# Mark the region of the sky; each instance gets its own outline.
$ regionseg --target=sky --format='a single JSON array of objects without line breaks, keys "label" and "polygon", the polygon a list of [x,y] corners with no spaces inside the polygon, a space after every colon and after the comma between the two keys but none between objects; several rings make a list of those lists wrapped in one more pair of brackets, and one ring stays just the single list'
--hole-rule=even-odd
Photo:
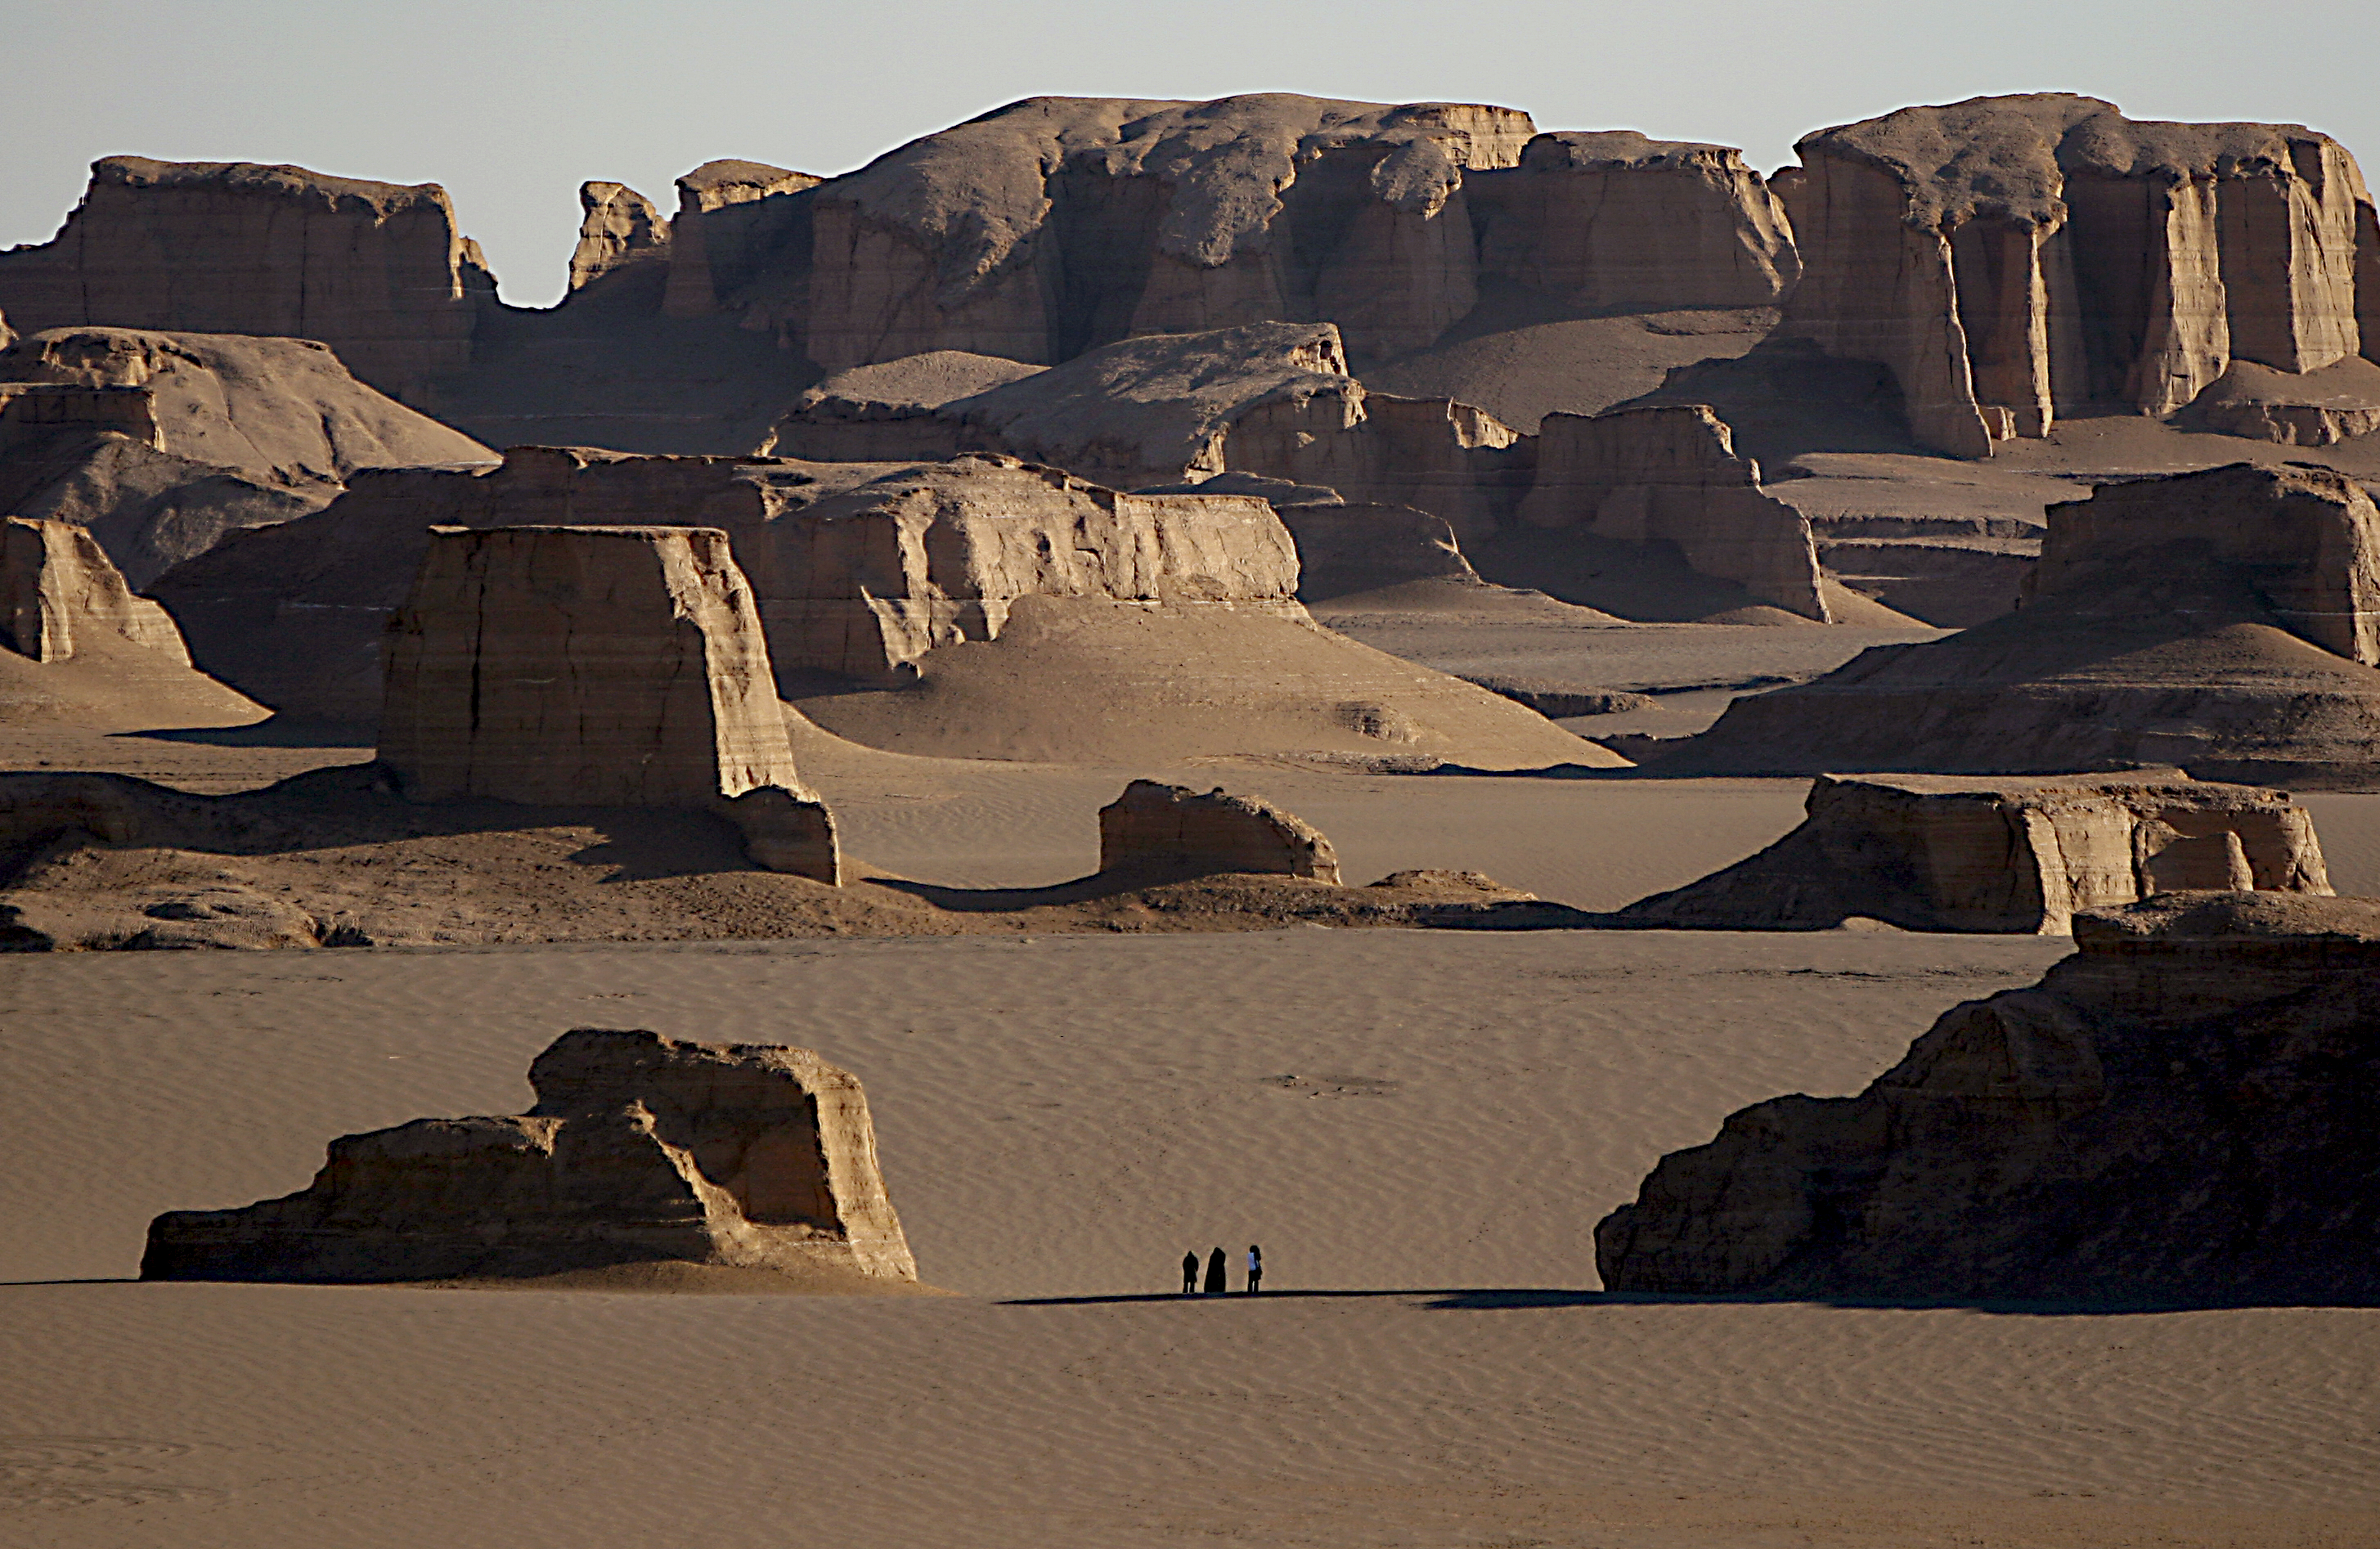
[{"label": "sky", "polygon": [[624,181],[673,210],[673,178],[710,159],[736,156],[828,175],[855,168],[896,145],[1023,97],[1051,94],[1195,99],[1270,91],[1378,102],[1471,101],[1524,108],[1541,128],[1616,129],[1740,146],[1763,171],[1791,163],[1801,134],[1914,104],[2018,91],[2074,91],[2112,100],[2133,117],[2310,123],[2380,165],[2380,0],[2308,0],[2284,6],[2152,0],[1696,0],[1692,4],[1483,0],[1169,4],[1051,0],[1045,4],[577,0],[0,0],[0,44],[9,61],[9,129],[0,137],[0,246],[48,240],[102,155],[294,163],[341,175],[446,187],[466,232],[480,240],[507,301],[545,306],[561,296],[585,179]]}]

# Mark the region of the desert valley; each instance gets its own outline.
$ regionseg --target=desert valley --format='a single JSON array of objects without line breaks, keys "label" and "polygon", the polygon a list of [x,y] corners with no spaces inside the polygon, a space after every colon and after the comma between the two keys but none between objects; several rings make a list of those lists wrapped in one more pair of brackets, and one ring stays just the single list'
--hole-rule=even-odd
[{"label": "desert valley", "polygon": [[1814,131],[1770,174],[1730,147],[1553,127],[1490,103],[1035,97],[929,132],[839,177],[727,159],[651,189],[590,180],[561,302],[508,303],[444,190],[268,164],[104,157],[53,240],[0,250],[0,1544],[98,1548],[444,1544],[1607,1546],[1638,1549],[2371,1545],[2380,1527],[2380,221],[2350,149],[2302,126],[2137,119],[2096,97],[2050,91],[1920,106]]}]

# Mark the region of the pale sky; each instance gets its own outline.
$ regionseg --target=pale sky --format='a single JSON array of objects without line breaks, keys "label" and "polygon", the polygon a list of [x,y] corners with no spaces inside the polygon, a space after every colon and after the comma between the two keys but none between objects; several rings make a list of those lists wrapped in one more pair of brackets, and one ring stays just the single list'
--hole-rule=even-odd
[{"label": "pale sky", "polygon": [[2110,99],[2134,117],[2299,122],[2333,133],[2380,172],[2380,0],[2302,0],[2282,6],[2184,0],[1830,0],[1615,5],[1597,0],[1305,0],[1196,4],[852,4],[596,0],[0,0],[10,110],[0,149],[0,245],[47,240],[80,193],[91,161],[106,154],[287,163],[353,177],[443,184],[513,303],[547,305],[561,295],[583,179],[622,180],[674,209],[673,177],[713,157],[741,157],[825,175],[851,170],[892,146],[1025,96],[1052,94],[1199,99],[1267,90],[1380,102],[1469,100],[1525,108],[1542,128],[1636,128],[1655,137],[1737,144],[1765,171],[1788,163],[1800,134],[1912,104],[2016,91],[2070,90]]}]

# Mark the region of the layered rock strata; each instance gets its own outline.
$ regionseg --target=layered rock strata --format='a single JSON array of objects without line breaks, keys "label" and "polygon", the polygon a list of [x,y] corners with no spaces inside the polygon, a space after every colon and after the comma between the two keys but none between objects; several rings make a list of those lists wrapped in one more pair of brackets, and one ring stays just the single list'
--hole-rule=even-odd
[{"label": "layered rock strata", "polygon": [[2131,903],[2157,893],[2193,890],[2262,890],[2327,895],[2331,891],[2311,817],[2284,793],[2182,779],[2075,777],[1988,781],[1923,776],[1822,776],[1811,785],[1803,824],[1756,855],[1679,889],[1648,898],[1620,912],[1619,922],[1660,928],[1828,929],[1859,916],[1913,930],[2066,935],[2077,912]]},{"label": "layered rock strata", "polygon": [[2239,893],[2168,895],[2075,921],[2076,951],[2034,986],[1954,1007],[1892,1068],[1854,1098],[1780,1097],[1732,1114],[1711,1144],[1669,1155],[1595,1233],[1604,1287],[1616,1292],[1961,1300],[2044,1299],[2096,1303],[2371,1303],[2380,1301],[2380,1266],[2367,1248],[2380,1223],[2380,1148],[2367,1117],[2380,1094],[2380,905],[2370,901]]},{"label": "layered rock strata", "polygon": [[832,816],[796,774],[757,608],[722,531],[702,527],[512,526],[486,529],[436,528],[407,602],[390,619],[378,756],[413,801],[480,797],[541,805],[719,806],[733,818],[753,815],[761,830],[752,858],[770,868],[839,882],[840,866]]},{"label": "layered rock strata", "polygon": [[[808,202],[792,197],[821,182],[813,175],[754,162],[730,159],[710,162],[676,180],[678,210],[669,227],[670,264],[662,310],[674,317],[702,316],[722,310],[722,301],[766,276],[770,257],[784,248],[806,252],[811,240]],[[808,299],[804,286],[765,283],[752,304],[762,315],[801,313]]]},{"label": "layered rock strata", "polygon": [[5,628],[8,647],[36,662],[63,661],[77,655],[78,639],[105,635],[158,654],[175,668],[190,666],[186,646],[172,619],[157,602],[135,595],[87,530],[58,521],[9,517],[0,521],[0,628]]},{"label": "layered rock strata", "polygon": [[1806,137],[1798,146],[1804,168],[1791,195],[1804,274],[1786,303],[1784,329],[1843,357],[1881,362],[1893,371],[1915,437],[1957,456],[1987,456],[1996,441],[2046,435],[2058,415],[2087,405],[2119,405],[2160,417],[2187,405],[2239,359],[2292,374],[2315,371],[2364,350],[2358,309],[2359,226],[2370,230],[2372,201],[2351,156],[2332,139],[2296,125],[2135,123],[2097,99],[2047,92],[1914,108]]},{"label": "layered rock strata", "polygon": [[637,1031],[577,1028],[561,1036],[531,1063],[528,1078],[539,1100],[527,1115],[417,1121],[332,1141],[324,1167],[306,1191],[235,1210],[167,1212],[151,1224],[142,1279],[361,1282],[532,1276],[658,1261],[774,1269],[815,1280],[914,1283],[917,1268],[881,1177],[868,1107],[858,1079],[807,1049],[762,1045],[707,1045]]},{"label": "layered rock strata", "polygon": [[1315,828],[1260,797],[1228,793],[1221,786],[1203,794],[1186,787],[1137,779],[1099,813],[1101,873],[1145,871],[1186,875],[1219,873],[1281,874],[1337,885],[1341,880],[1338,860],[1329,840]]},{"label": "layered rock strata", "polygon": [[0,352],[0,505],[24,515],[57,518],[88,527],[137,586],[211,547],[230,530],[285,520],[324,506],[362,468],[492,462],[495,454],[467,436],[391,400],[354,379],[328,348],[308,340],[155,333],[109,328],[64,328],[30,334]]},{"label": "layered rock strata", "polygon": [[293,166],[165,162],[119,155],[96,162],[83,200],[51,243],[0,253],[0,306],[21,333],[83,324],[193,333],[292,336],[323,342],[363,380],[402,400],[421,402],[432,378],[470,364],[476,291],[492,289],[475,248],[458,233],[448,196],[438,185],[400,186],[329,176]]},{"label": "layered rock strata", "polygon": [[1934,643],[1871,648],[1837,672],[1805,684],[1740,699],[1701,737],[1628,746],[1666,771],[1817,774],[1829,768],[1982,773],[2044,773],[2178,765],[2201,779],[2351,786],[2380,777],[2371,751],[2380,738],[2380,619],[2374,614],[2374,557],[2380,552],[2380,510],[2357,484],[2325,468],[2232,466],[2099,487],[2089,500],[2050,507],[2043,553],[2022,609]]}]

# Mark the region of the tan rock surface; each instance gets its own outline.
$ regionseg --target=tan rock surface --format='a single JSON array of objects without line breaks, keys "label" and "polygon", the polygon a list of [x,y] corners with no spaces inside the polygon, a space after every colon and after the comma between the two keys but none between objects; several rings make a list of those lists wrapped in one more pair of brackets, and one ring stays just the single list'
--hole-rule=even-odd
[{"label": "tan rock surface", "polygon": [[720,310],[720,299],[753,280],[771,251],[788,243],[806,248],[808,236],[808,210],[798,202],[778,198],[816,187],[821,180],[814,175],[749,161],[730,159],[709,162],[676,180],[678,212],[670,227],[670,267],[662,310],[675,317],[699,316]]},{"label": "tan rock surface", "polygon": [[294,166],[166,162],[120,155],[96,162],[85,197],[53,242],[0,254],[0,304],[20,333],[79,325],[297,337],[322,341],[364,381],[403,400],[420,403],[431,378],[470,364],[475,288],[490,284],[457,227],[445,190],[434,184],[402,186],[329,176]]},{"label": "tan rock surface", "polygon": [[2252,893],[2174,894],[2076,922],[2076,952],[2034,986],[1957,1006],[1857,1098],[1779,1097],[1729,1117],[1714,1143],[1664,1157],[1637,1196],[1597,1227],[1597,1264],[1607,1287],[1619,1291],[2185,1303],[2372,1304],[2380,1295],[2371,1258],[2373,1141],[2362,1114],[2379,1081],[2370,1033],[2380,977],[2380,902]]},{"label": "tan rock surface", "polygon": [[1336,885],[1341,879],[1337,857],[1329,841],[1319,830],[1261,797],[1227,793],[1221,786],[1202,794],[1185,786],[1137,779],[1099,813],[1100,872],[1281,874]]},{"label": "tan rock surface", "polygon": [[2236,360],[2190,405],[2189,418],[2204,429],[2295,446],[2325,446],[2380,430],[2380,365],[2357,355],[2304,374],[2282,371],[2244,360]]},{"label": "tan rock surface", "polygon": [[1932,776],[1821,776],[1810,788],[1803,824],[1762,853],[1682,889],[1647,898],[1618,913],[1617,922],[1656,928],[1828,929],[1857,915],[1908,929],[2066,934],[2077,912],[2124,905],[2163,892],[2228,889],[2327,895],[2331,891],[2311,817],[2284,793],[2149,775],[1984,781]]},{"label": "tan rock surface", "polygon": [[655,1260],[770,1269],[819,1278],[914,1284],[917,1271],[878,1168],[874,1131],[858,1079],[804,1048],[682,1042],[649,1032],[577,1028],[558,1038],[529,1068],[538,1105],[522,1116],[425,1120],[333,1141],[326,1164],[308,1191],[237,1210],[169,1212],[152,1224],[143,1279],[386,1281],[538,1275]]},{"label": "tan rock surface", "polygon": [[630,262],[668,259],[671,232],[667,222],[649,198],[625,185],[606,181],[589,181],[582,184],[579,193],[583,217],[569,272],[569,288],[575,290]]}]

